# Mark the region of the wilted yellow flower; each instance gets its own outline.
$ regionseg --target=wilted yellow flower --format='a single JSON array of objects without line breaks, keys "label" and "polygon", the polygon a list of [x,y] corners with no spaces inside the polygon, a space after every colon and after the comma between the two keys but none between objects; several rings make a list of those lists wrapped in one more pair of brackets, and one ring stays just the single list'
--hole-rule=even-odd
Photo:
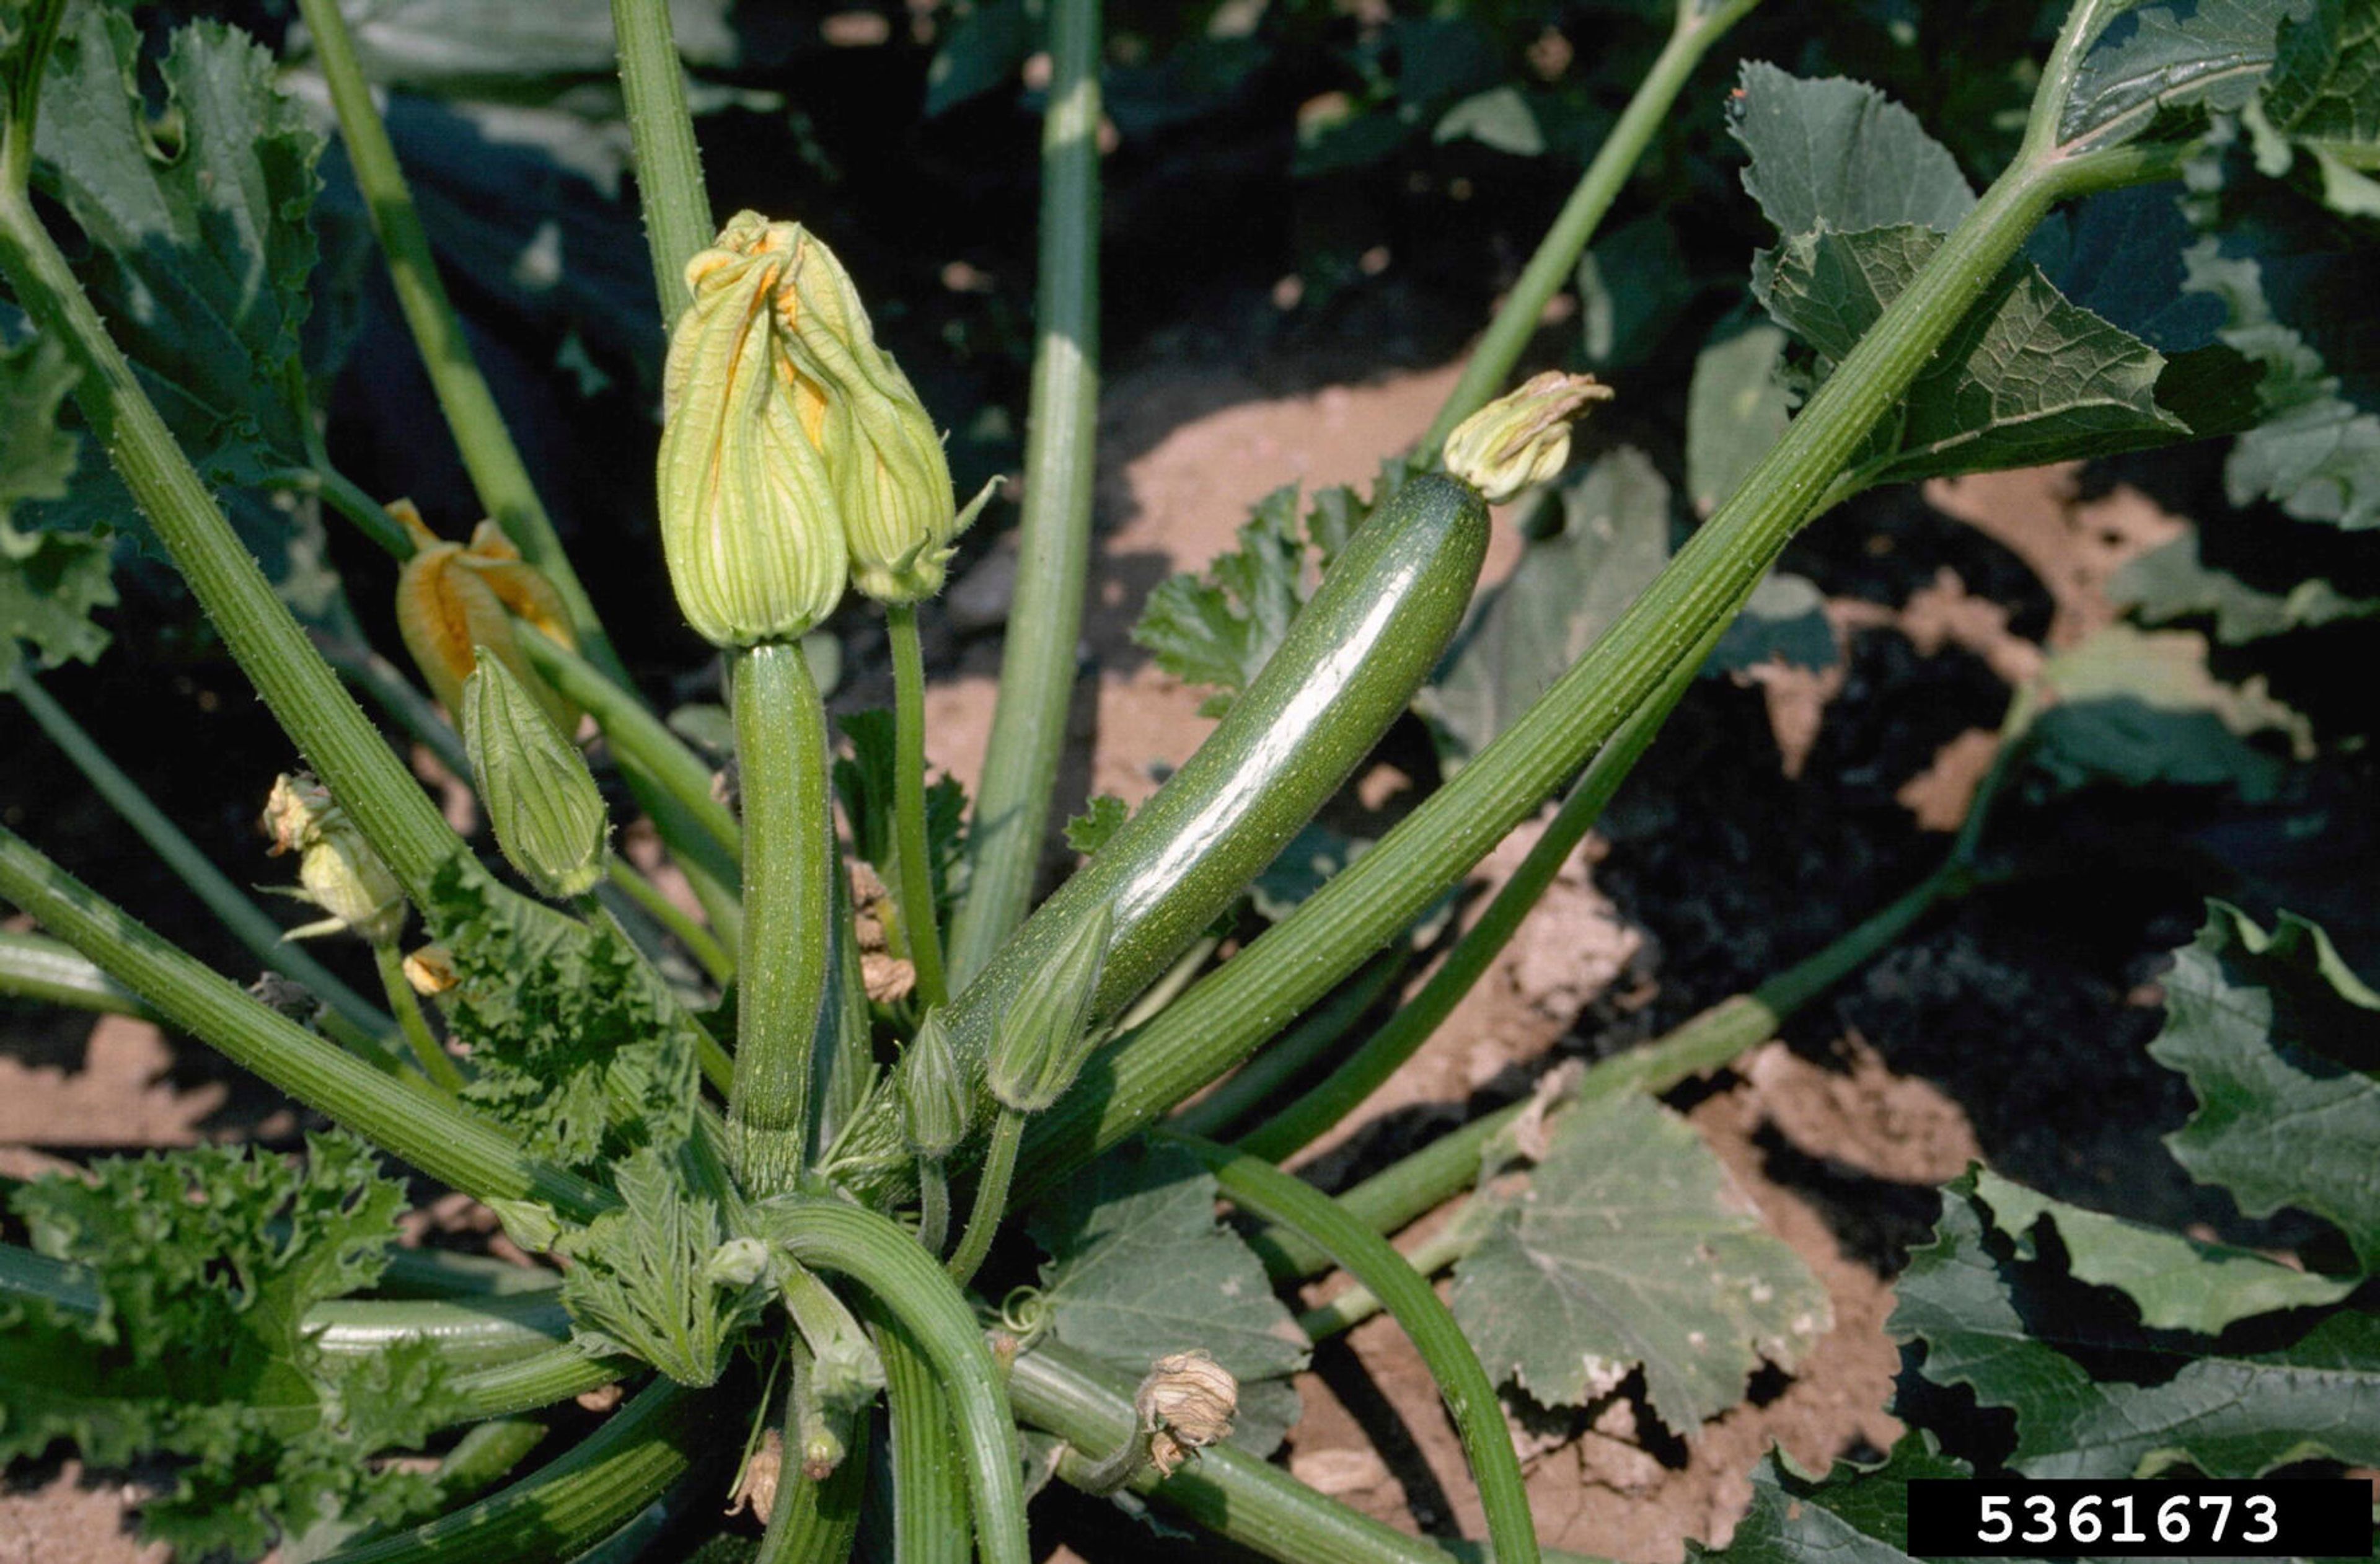
[{"label": "wilted yellow flower", "polygon": [[828,388],[803,373],[783,348],[783,299],[793,297],[787,277],[822,246],[795,223],[771,223],[747,211],[737,214],[685,271],[694,301],[674,331],[664,374],[664,424],[657,469],[657,492],[664,553],[677,600],[689,624],[714,646],[737,647],[795,637],[824,618],[840,600],[848,568],[844,523],[820,449],[827,415]]},{"label": "wilted yellow flower", "polygon": [[328,790],[309,774],[299,773],[278,776],[268,799],[261,821],[273,840],[272,854],[298,853],[301,888],[289,892],[322,908],[329,916],[289,931],[285,937],[298,940],[350,929],[376,946],[393,943],[402,932],[407,911],[401,886],[361,832],[334,801]]},{"label": "wilted yellow flower", "polygon": [[1158,1358],[1137,1390],[1135,1401],[1144,1428],[1149,1433],[1149,1459],[1162,1475],[1170,1475],[1189,1455],[1229,1437],[1236,1416],[1238,1386],[1235,1376],[1202,1348]]},{"label": "wilted yellow flower", "polygon": [[1610,399],[1613,393],[1590,375],[1547,371],[1534,377],[1518,389],[1492,402],[1457,426],[1446,442],[1443,459],[1446,471],[1473,484],[1491,503],[1503,503],[1526,488],[1558,475],[1570,459],[1570,428],[1592,402]]},{"label": "wilted yellow flower", "polygon": [[396,616],[406,647],[439,700],[459,720],[463,684],[471,676],[482,648],[506,664],[565,734],[577,730],[578,709],[538,675],[513,635],[510,619],[515,614],[565,648],[577,648],[565,604],[551,582],[523,560],[517,549],[492,520],[482,520],[467,546],[443,540],[431,530],[410,501],[399,499],[385,508],[415,540],[417,552],[401,568],[396,589]]},{"label": "wilted yellow flower", "polygon": [[432,943],[422,946],[403,958],[401,969],[409,986],[419,995],[433,998],[451,990],[458,985],[460,978],[452,952],[443,945]]}]

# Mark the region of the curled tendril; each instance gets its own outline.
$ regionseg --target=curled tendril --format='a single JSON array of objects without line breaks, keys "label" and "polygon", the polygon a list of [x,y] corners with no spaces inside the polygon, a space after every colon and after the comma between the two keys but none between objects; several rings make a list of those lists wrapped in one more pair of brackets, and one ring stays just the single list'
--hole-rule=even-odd
[{"label": "curled tendril", "polygon": [[1050,1328],[1050,1311],[1046,1294],[1039,1288],[1022,1284],[1011,1291],[1002,1301],[999,1315],[1002,1327],[1017,1338],[1020,1351],[1027,1350]]}]

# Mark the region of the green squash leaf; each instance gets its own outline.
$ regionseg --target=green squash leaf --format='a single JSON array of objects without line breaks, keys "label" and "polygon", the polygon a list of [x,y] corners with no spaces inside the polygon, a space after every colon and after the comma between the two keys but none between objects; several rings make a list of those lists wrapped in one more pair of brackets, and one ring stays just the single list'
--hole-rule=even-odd
[{"label": "green squash leaf", "polygon": [[2143,1331],[2082,1299],[2046,1263],[2014,1255],[1973,1173],[1946,1185],[1943,1212],[1932,1243],[1915,1253],[1898,1284],[1899,1303],[1888,1328],[1897,1339],[1925,1343],[1924,1376],[1938,1385],[1964,1385],[1986,1406],[2010,1408],[2018,1420],[2012,1468],[2034,1477],[2133,1477],[2187,1463],[2213,1477],[2253,1477],[2292,1461],[2325,1457],[2360,1464],[2380,1460],[2380,1315],[2352,1311],[2328,1314],[2281,1346],[2234,1347],[2222,1338]]},{"label": "green squash leaf", "polygon": [[1689,1560],[1723,1560],[1732,1564],[1906,1564],[1908,1483],[1918,1479],[1968,1477],[1973,1471],[1965,1462],[1941,1453],[1930,1434],[1914,1430],[1903,1436],[1880,1466],[1865,1466],[1843,1461],[1817,1481],[1797,1476],[1779,1456],[1767,1457],[1752,1473],[1753,1502],[1726,1549],[1714,1551],[1689,1542]]},{"label": "green squash leaf", "polygon": [[2038,1258],[2035,1230],[2044,1225],[2054,1231],[2067,1256],[2070,1274],[2081,1280],[2123,1291],[2138,1306],[2143,1323],[2152,1328],[2188,1330],[2213,1336],[2239,1320],[2277,1310],[2329,1304],[2353,1291],[2362,1277],[2330,1277],[2294,1268],[2247,1249],[2199,1240],[2059,1202],[1983,1169],[1976,1173],[1978,1195],[1991,1206],[2020,1259]]},{"label": "green squash leaf", "polygon": [[2207,619],[2216,642],[2236,645],[2348,620],[2380,616],[2380,597],[2350,597],[2325,577],[2308,577],[2278,591],[2267,591],[2202,560],[2201,534],[2196,530],[2127,562],[2107,583],[2109,599],[2149,625]]},{"label": "green squash leaf", "polygon": [[625,1204],[563,1239],[558,1250],[574,1262],[561,1291],[574,1321],[574,1341],[591,1355],[631,1355],[648,1363],[680,1384],[699,1387],[716,1382],[738,1331],[758,1318],[766,1288],[717,1283],[704,1270],[724,1239],[724,1224],[717,1206],[695,1194],[689,1174],[669,1157],[645,1146],[619,1165],[613,1184]]},{"label": "green squash leaf", "polygon": [[1515,1384],[1545,1406],[1577,1406],[1610,1388],[1641,1365],[1651,1409],[1671,1428],[1688,1436],[1742,1399],[1746,1379],[1764,1359],[1791,1369],[1832,1324],[1829,1298],[1790,1247],[1766,1231],[1711,1152],[1679,1116],[1638,1095],[1617,1094],[1581,1104],[1564,1113],[1524,1194],[1483,1196],[1498,1205],[1495,1228],[1456,1269],[1451,1307],[1494,1379]]},{"label": "green squash leaf", "polygon": [[79,458],[79,439],[57,426],[57,413],[77,375],[61,350],[47,337],[34,336],[13,346],[0,346],[0,692],[11,686],[30,649],[36,667],[54,667],[68,659],[92,661],[108,644],[108,633],[91,620],[91,612],[117,602],[105,531],[19,532],[11,522],[21,503],[54,499],[66,494]]},{"label": "green squash leaf", "polygon": [[2289,745],[2304,737],[2304,721],[2255,688],[2225,685],[2209,673],[2205,639],[2192,631],[2146,632],[2117,624],[2052,658],[2044,670],[2045,686],[2054,700],[2031,725],[2028,761],[2059,789],[2108,782],[2122,786],[2228,787],[2252,803],[2273,797],[2286,774]]},{"label": "green squash leaf", "polygon": [[1794,405],[1793,393],[1781,376],[1789,338],[1782,328],[1756,321],[1721,328],[1696,356],[1689,394],[1685,430],[1687,488],[1696,515],[1706,516],[1730,496],[1785,431]]},{"label": "green squash leaf", "polygon": [[91,1182],[58,1176],[22,1186],[12,1202],[39,1253],[71,1266],[96,1296],[94,1313],[35,1303],[0,1304],[0,1461],[37,1455],[56,1441],[70,1442],[89,1464],[113,1466],[152,1456],[177,1457],[168,1493],[142,1506],[142,1534],[194,1558],[216,1550],[247,1559],[327,1513],[366,1523],[409,1514],[427,1492],[426,1475],[373,1466],[368,1458],[387,1448],[418,1446],[443,1416],[437,1356],[424,1344],[347,1365],[328,1361],[310,1343],[300,1321],[311,1305],[355,1292],[377,1280],[406,1201],[402,1185],[382,1176],[362,1143],[339,1134],[311,1138],[303,1166],[249,1148],[202,1148],[94,1164]]},{"label": "green squash leaf", "polygon": [[2059,138],[2067,142],[2087,138],[2103,146],[2132,139],[2152,127],[2159,115],[2182,109],[2236,110],[2251,99],[2273,65],[2277,32],[2291,9],[2287,0],[2196,0],[2195,4],[2143,6],[2119,16],[2083,58],[2060,118]]},{"label": "green squash leaf", "polygon": [[1742,183],[1780,234],[1791,237],[1819,231],[1860,231],[1907,224],[1947,233],[1975,204],[1975,197],[1950,153],[1924,130],[1913,115],[1869,85],[1843,79],[1800,79],[1771,65],[1753,61],[1742,67],[1732,132],[1752,158]]},{"label": "green squash leaf", "polygon": [[2208,920],[2166,977],[2167,1022],[2149,1049],[2154,1059],[2187,1075],[2199,1102],[2194,1117],[2167,1143],[2195,1179],[2223,1186],[2252,1217],[2290,1207],[2315,1213],[2338,1227],[2366,1271],[2380,1270],[2380,999],[2348,968],[2319,927],[2285,913],[2269,934],[2225,903],[2208,903]]}]

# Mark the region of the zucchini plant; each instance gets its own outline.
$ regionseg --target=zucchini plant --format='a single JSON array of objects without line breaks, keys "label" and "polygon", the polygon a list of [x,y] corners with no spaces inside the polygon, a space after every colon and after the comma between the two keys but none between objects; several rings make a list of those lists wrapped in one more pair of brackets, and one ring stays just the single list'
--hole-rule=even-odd
[{"label": "zucchini plant", "polygon": [[[637,693],[474,362],[336,0],[298,1],[395,297],[488,520],[468,540],[390,496],[382,504],[332,465],[308,376],[319,139],[264,49],[201,21],[163,42],[101,0],[0,0],[0,679],[170,869],[273,972],[243,988],[0,828],[0,893],[42,931],[0,935],[0,991],[151,1017],[218,1050],[329,1122],[294,1158],[212,1148],[99,1164],[11,1188],[0,1251],[0,1455],[158,1460],[142,1525],[187,1556],[362,1560],[1028,1556],[1027,1499],[1055,1479],[1288,1561],[1439,1558],[1265,1461],[1294,1417],[1308,1346],[1384,1309],[1411,1336],[1462,1439],[1495,1558],[1523,1564],[1539,1546],[1500,1395],[1579,1408],[1640,1370],[1649,1409],[1687,1433],[1740,1400],[1764,1360],[1790,1369],[1828,1327],[1825,1293],[1654,1094],[1727,1062],[1949,898],[2000,872],[1985,849],[1988,807],[2035,762],[2102,770],[2060,691],[2091,686],[2087,661],[2019,696],[1999,759],[1940,870],[1832,944],[1647,1045],[1452,1133],[1333,1195],[1281,1169],[1396,1071],[1486,971],[1712,659],[1767,656],[1793,633],[1780,552],[1867,489],[2240,434],[2238,481],[2342,527],[2370,524],[2370,415],[2241,255],[2361,231],[2380,158],[2372,7],[2352,0],[2177,10],[2078,0],[2039,63],[2022,137],[1981,191],[1880,91],[1744,66],[1732,93],[1681,100],[1753,0],[1679,0],[1668,45],[1614,124],[1419,449],[1390,455],[1370,491],[1274,496],[1208,578],[1169,583],[1141,638],[1224,709],[1198,752],[1136,812],[1109,802],[1070,828],[1088,856],[1032,903],[1056,786],[1089,550],[1099,281],[1100,16],[1096,0],[1050,0],[1040,270],[1019,569],[989,757],[971,805],[926,769],[921,619],[986,495],[963,504],[940,431],[826,237],[750,211],[722,223],[705,191],[667,6],[613,0],[617,63],[669,338],[654,462],[662,558],[686,622],[727,669],[722,771]],[[2194,1127],[2185,1157],[2249,1205],[2306,1208],[2350,1235],[2351,1255],[2313,1272],[2136,1232],[1981,1172],[1951,1187],[1937,1245],[1903,1294],[1930,1375],[2015,1408],[2027,1472],[2080,1470],[2087,1420],[2035,1406],[2039,1388],[1958,1344],[1997,1328],[1989,1264],[2055,1266],[2216,1335],[2252,1312],[2329,1310],[2321,1339],[2182,1371],[2284,1377],[2298,1361],[2351,1362],[2340,1405],[2273,1410],[2200,1465],[2256,1475],[2284,1459],[2374,1461],[2367,1185],[2261,1165],[2237,1126]],[[1661,517],[1648,548],[1598,555],[1576,537],[1535,543],[1522,575],[1475,607],[1491,503],[1547,491],[1607,391],[1549,371],[1499,394],[1656,131],[1677,112],[1724,114],[1776,239],[1750,276],[1764,322],[1730,331],[1706,356],[1686,432],[1706,516],[1672,558],[1652,464],[1607,453],[1563,502]],[[38,674],[103,649],[115,534],[163,560],[199,605],[287,738],[259,763],[278,847],[331,936],[370,946],[382,992],[364,995],[284,936],[75,723]],[[1224,962],[1211,933],[1417,699],[1461,763],[1415,809]],[[1874,1485],[1940,1473],[1960,1455],[1914,1435],[1890,1469],[1818,1486],[1767,1473],[1743,1547],[1804,1556],[1857,1533],[1891,1546]],[[271,562],[325,508],[389,554],[406,649],[429,692],[361,649],[344,606]],[[2369,1027],[2370,996],[2310,925],[2267,934],[2223,909],[2186,966],[2232,953],[2305,999],[2298,1049]],[[805,640],[850,593],[881,606],[895,673],[890,715],[845,720],[842,758]],[[1519,870],[1386,1021],[1352,1039],[1402,972],[1411,934],[1487,853],[1560,795]],[[529,1267],[396,1242],[418,1177],[483,1205]],[[398,758],[391,729],[477,792],[496,853],[482,854]],[[613,769],[701,914],[665,896],[613,842]],[[2247,1090],[2180,1019],[2170,1054],[2214,1105]],[[1387,1241],[1471,1188],[1463,1215],[1410,1255]],[[1335,1266],[1356,1284],[1295,1315],[1281,1291]],[[2265,1070],[2258,1113],[2328,1085]],[[2135,1417],[2139,1387],[2101,1388],[2094,1416]]]}]

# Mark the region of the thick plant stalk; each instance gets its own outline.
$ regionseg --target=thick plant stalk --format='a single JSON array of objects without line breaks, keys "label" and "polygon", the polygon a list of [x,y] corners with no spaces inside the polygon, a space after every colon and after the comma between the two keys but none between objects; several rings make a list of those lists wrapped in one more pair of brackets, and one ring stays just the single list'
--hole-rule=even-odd
[{"label": "thick plant stalk", "polygon": [[915,603],[893,603],[887,608],[895,678],[895,833],[900,918],[922,1006],[936,1009],[948,1000],[927,830],[924,736],[924,672]]},{"label": "thick plant stalk", "polygon": [[1390,1078],[1433,1034],[1492,964],[1590,830],[1697,676],[1718,637],[1714,633],[1673,671],[1666,685],[1602,747],[1505,885],[1419,992],[1330,1075],[1236,1143],[1241,1149],[1267,1161],[1281,1162],[1337,1124]]},{"label": "thick plant stalk", "polygon": [[0,931],[0,994],[103,1014],[121,1014],[152,1021],[163,1019],[137,995],[70,947],[42,936]]},{"label": "thick plant stalk", "polygon": [[388,1037],[395,1029],[391,1019],[285,936],[285,930],[222,873],[26,670],[19,672],[12,691],[49,737],[161,860],[206,904],[218,919],[260,962],[300,983],[353,1024],[377,1037]]},{"label": "thick plant stalk", "polygon": [[400,1535],[336,1553],[323,1564],[510,1564],[528,1558],[569,1558],[627,1523],[701,1461],[716,1452],[719,1398],[698,1396],[665,1380],[659,1380],[633,1398],[597,1431],[555,1461],[486,1498]]},{"label": "thick plant stalk", "polygon": [[355,176],[383,253],[400,306],[481,504],[563,598],[579,639],[601,662],[616,666],[591,602],[573,569],[468,346],[467,333],[438,273],[433,251],[359,65],[337,0],[299,0],[299,9],[314,43]]},{"label": "thick plant stalk", "polygon": [[1184,1134],[1230,1142],[1233,1127],[1273,1102],[1292,1080],[1346,1035],[1402,971],[1412,952],[1398,945],[1375,957],[1342,988],[1210,1092],[1184,1106],[1168,1120],[1168,1127]]},{"label": "thick plant stalk", "polygon": [[768,1232],[806,1266],[847,1276],[872,1292],[878,1303],[913,1334],[950,1400],[973,1511],[980,1558],[987,1564],[1026,1564],[1029,1557],[1008,1399],[968,1302],[905,1230],[874,1212],[837,1201],[780,1201],[759,1209]]},{"label": "thick plant stalk", "polygon": [[[869,1461],[872,1418],[853,1418],[844,1457],[824,1482],[812,1481],[796,1468],[785,1472],[765,1534],[752,1564],[841,1564],[849,1558],[862,1514],[862,1500]],[[796,1418],[790,1412],[783,1436],[788,1453],[797,1448]],[[964,1537],[965,1516],[963,1508],[956,1522]]]},{"label": "thick plant stalk", "polygon": [[1255,1157],[1193,1137],[1163,1136],[1199,1158],[1215,1176],[1223,1195],[1248,1213],[1305,1235],[1383,1298],[1426,1364],[1457,1427],[1485,1511],[1496,1557],[1503,1564],[1534,1564],[1540,1555],[1526,1490],[1494,1386],[1452,1315],[1427,1281],[1378,1234],[1349,1218],[1327,1194]]},{"label": "thick plant stalk", "polygon": [[948,964],[952,987],[964,988],[1026,914],[1048,825],[1073,686],[1089,548],[1098,394],[1098,282],[1100,0],[1050,0],[1048,27],[1052,71],[1042,141],[1036,352],[1028,413],[1017,579],[1003,647],[1000,687],[969,844],[969,889],[954,917]]},{"label": "thick plant stalk", "polygon": [[441,867],[457,858],[469,862],[463,845],[336,678],[273,590],[175,441],[23,192],[0,187],[0,264],[19,303],[42,329],[66,345],[82,372],[73,390],[78,406],[219,634],[281,724],[416,900],[425,903]]},{"label": "thick plant stalk", "polygon": [[2019,162],[1996,182],[1826,382],[1742,484],[1618,620],[1518,721],[1375,847],[1240,955],[1095,1064],[1083,1088],[1035,1121],[1020,1182],[1028,1192],[1127,1136],[1245,1056],[1394,936],[1606,741],[1707,634],[1731,617],[1863,443],[2057,199],[2170,173],[2171,163],[2103,153],[2071,161]]},{"label": "thick plant stalk", "polygon": [[617,60],[633,148],[638,191],[663,323],[674,321],[692,302],[683,273],[686,261],[710,242],[717,226],[710,212],[666,0],[612,0]]},{"label": "thick plant stalk", "polygon": [[528,1156],[497,1125],[402,1077],[384,1074],[268,1009],[78,882],[15,834],[0,827],[0,893],[144,999],[177,1026],[279,1088],[402,1159],[480,1199],[540,1202],[569,1218],[584,1220],[617,1203],[607,1192]]},{"label": "thick plant stalk", "polygon": [[1454,389],[1421,442],[1421,455],[1433,458],[1452,429],[1495,396],[1541,324],[1546,307],[1571,278],[1595,232],[1673,107],[1693,71],[1714,42],[1756,5],[1759,0],[1727,0],[1706,6],[1702,0],[1678,0],[1676,23],[1669,40],[1638,86],[1472,354]]},{"label": "thick plant stalk", "polygon": [[774,642],[739,653],[735,664],[735,715],[744,808],[746,923],[739,967],[738,1040],[728,1120],[732,1161],[747,1193],[759,1197],[793,1189],[806,1159],[814,1049],[826,986],[835,864],[825,710],[799,645]]},{"label": "thick plant stalk", "polygon": [[904,1564],[966,1564],[971,1553],[966,1487],[953,1438],[949,1405],[922,1347],[897,1319],[880,1311],[875,1341],[885,1366],[891,1463],[893,1557]]}]

